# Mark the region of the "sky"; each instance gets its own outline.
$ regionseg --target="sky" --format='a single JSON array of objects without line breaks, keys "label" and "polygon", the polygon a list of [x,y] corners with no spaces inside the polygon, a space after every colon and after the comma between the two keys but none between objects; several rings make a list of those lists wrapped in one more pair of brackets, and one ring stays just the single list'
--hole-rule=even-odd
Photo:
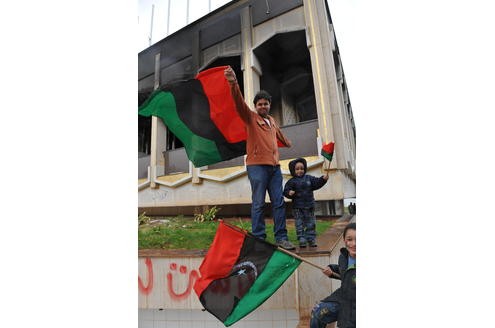
[{"label": "sky", "polygon": [[[495,103],[493,95],[495,65],[493,5],[491,1],[468,0],[334,0],[329,2],[355,117],[357,134],[357,215],[360,228],[359,245],[358,320],[370,327],[412,327],[420,324],[433,327],[484,327],[493,320],[491,305],[485,297],[495,292],[494,267],[489,260],[494,230],[492,202],[495,179],[493,148]],[[3,308],[0,327],[47,325],[51,327],[137,327],[137,223],[137,155],[137,54],[143,43],[137,21],[139,5],[135,0],[37,1],[3,1],[1,9],[0,31],[2,43],[0,86],[2,97],[0,136],[3,153],[0,174],[2,201],[2,237],[0,243],[3,264],[1,272]],[[464,264],[480,263],[479,276],[470,268]]]},{"label": "sky", "polygon": [[[199,18],[229,2],[228,0],[138,0],[138,42],[137,51],[139,52]],[[328,2],[340,51],[347,83],[350,95],[352,95],[353,84],[356,65],[346,65],[346,61],[353,62],[359,54],[351,49],[358,46],[355,41],[359,38],[356,22],[363,13],[360,8],[361,1],[355,0],[333,0]],[[352,109],[357,112],[358,107]],[[169,5],[171,14],[169,15]],[[351,97],[351,103],[353,103],[352,96]],[[170,16],[170,22],[167,21]],[[354,115],[356,119],[356,113]]]},{"label": "sky", "polygon": [[[231,1],[229,0],[138,0],[138,17],[139,39],[138,52],[148,47],[152,44],[162,39],[199,18]],[[170,22],[167,21],[170,17]]]},{"label": "sky", "polygon": [[[229,0],[138,0],[138,24],[139,34],[138,51],[140,51],[199,18],[231,1]],[[340,0],[330,2],[331,9],[332,13],[336,12],[337,18],[352,15],[352,10],[356,8],[356,0],[350,0],[346,1]],[[350,21],[346,20],[339,22],[342,26],[352,24],[352,18]],[[169,5],[171,14],[169,17]],[[170,22],[167,21],[170,16]]]}]

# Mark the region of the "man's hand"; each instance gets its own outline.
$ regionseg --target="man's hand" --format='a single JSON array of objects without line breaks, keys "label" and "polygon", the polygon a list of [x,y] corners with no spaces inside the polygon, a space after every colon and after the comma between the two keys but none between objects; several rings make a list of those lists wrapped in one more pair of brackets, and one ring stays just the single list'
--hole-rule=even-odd
[{"label": "man's hand", "polygon": [[291,190],[288,192],[289,196],[293,196],[295,193],[295,191],[293,190]]},{"label": "man's hand", "polygon": [[236,81],[236,76],[234,71],[229,65],[224,71],[224,75],[227,80],[228,81],[232,83]]},{"label": "man's hand", "polygon": [[329,174],[327,170],[325,177],[324,175],[323,178],[326,182],[329,178]]},{"label": "man's hand", "polygon": [[331,267],[327,267],[327,269],[326,267],[324,271],[323,269],[323,273],[329,277],[331,277],[333,273],[333,271],[329,268]]}]

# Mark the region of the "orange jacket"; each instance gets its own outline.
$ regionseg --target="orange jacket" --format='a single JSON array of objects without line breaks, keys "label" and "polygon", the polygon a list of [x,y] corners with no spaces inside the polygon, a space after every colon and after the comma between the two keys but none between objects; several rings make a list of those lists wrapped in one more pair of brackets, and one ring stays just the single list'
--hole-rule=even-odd
[{"label": "orange jacket", "polygon": [[246,165],[270,165],[274,166],[279,165],[279,160],[278,141],[283,145],[287,147],[291,146],[290,140],[284,136],[274,119],[269,114],[270,127],[260,115],[250,109],[244,100],[241,93],[237,81],[229,82],[232,96],[238,113],[245,124],[247,134],[246,149],[247,154]]}]

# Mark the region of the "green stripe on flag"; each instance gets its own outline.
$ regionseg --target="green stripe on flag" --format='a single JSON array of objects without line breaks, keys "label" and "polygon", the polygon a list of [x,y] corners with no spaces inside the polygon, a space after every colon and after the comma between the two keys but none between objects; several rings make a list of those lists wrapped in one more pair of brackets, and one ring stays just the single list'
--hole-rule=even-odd
[{"label": "green stripe on flag", "polygon": [[218,162],[222,160],[215,142],[204,138],[193,133],[184,123],[179,117],[175,100],[171,92],[155,91],[150,97],[139,109],[139,114],[143,116],[149,116],[153,115],[161,118],[165,124],[172,132],[176,136],[182,141],[189,159],[198,167],[206,165],[213,162]]},{"label": "green stripe on flag", "polygon": [[247,293],[240,300],[232,312],[224,322],[224,326],[230,326],[254,310],[273,294],[280,287],[299,265],[301,261],[283,252],[276,250],[272,255],[262,272],[257,278]]},{"label": "green stripe on flag", "polygon": [[333,155],[333,153],[330,153],[324,152],[322,149],[321,154],[321,155],[327,159],[328,161],[332,161]]}]

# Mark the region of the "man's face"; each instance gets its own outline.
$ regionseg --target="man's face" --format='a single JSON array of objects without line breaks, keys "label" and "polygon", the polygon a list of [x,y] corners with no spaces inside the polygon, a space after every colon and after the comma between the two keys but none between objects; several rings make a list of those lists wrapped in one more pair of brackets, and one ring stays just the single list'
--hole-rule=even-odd
[{"label": "man's face", "polygon": [[255,108],[257,112],[260,116],[265,117],[268,115],[270,108],[270,102],[267,100],[262,98],[258,100],[255,105]]}]

